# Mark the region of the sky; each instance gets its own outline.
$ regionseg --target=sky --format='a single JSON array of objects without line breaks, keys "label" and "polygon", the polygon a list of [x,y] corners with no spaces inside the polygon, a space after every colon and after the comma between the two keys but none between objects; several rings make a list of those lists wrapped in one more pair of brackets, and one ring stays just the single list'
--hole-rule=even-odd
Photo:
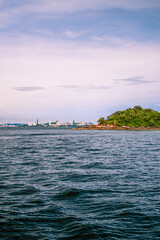
[{"label": "sky", "polygon": [[0,0],[0,123],[9,122],[33,122],[38,118],[40,122],[57,121],[95,121],[101,117],[106,117],[117,110],[121,110],[138,105],[160,111],[160,0],[154,0],[42,0]]}]

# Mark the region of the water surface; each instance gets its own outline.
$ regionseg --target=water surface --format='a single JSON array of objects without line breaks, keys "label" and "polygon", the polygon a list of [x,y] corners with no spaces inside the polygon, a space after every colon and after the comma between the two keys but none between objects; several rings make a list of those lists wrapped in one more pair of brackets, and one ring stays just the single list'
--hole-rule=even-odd
[{"label": "water surface", "polygon": [[65,239],[111,239],[115,240],[120,239],[135,239],[156,240],[160,239],[160,233],[159,229],[160,221],[160,131],[78,131],[58,129],[30,128],[0,128],[0,135],[0,239],[4,240],[9,239],[40,239],[44,240]]}]

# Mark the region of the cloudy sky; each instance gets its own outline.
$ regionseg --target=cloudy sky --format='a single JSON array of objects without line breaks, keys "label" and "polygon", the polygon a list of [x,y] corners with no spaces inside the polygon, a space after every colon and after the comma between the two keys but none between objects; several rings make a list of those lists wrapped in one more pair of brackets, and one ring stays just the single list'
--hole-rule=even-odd
[{"label": "cloudy sky", "polygon": [[120,110],[137,105],[147,108],[151,108],[160,111],[160,0],[60,0],[0,0],[0,123],[7,122],[24,122],[35,121],[38,117],[40,122],[60,120],[64,121],[75,120],[92,121],[100,117],[106,117],[116,110]]}]

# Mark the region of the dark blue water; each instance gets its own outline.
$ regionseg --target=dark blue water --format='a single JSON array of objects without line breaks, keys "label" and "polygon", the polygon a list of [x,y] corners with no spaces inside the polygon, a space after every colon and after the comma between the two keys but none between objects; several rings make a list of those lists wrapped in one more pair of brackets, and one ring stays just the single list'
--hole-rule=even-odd
[{"label": "dark blue water", "polygon": [[60,130],[37,128],[24,129],[22,128],[0,128],[0,135],[0,225],[0,239],[23,239],[41,239],[47,240],[62,239],[131,239],[137,239],[152,240],[160,239],[160,131],[86,131]]}]

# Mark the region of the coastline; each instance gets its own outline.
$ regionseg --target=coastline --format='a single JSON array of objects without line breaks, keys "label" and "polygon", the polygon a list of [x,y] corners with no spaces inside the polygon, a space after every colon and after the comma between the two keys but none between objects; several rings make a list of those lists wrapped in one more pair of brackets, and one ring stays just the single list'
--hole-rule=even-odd
[{"label": "coastline", "polygon": [[103,126],[105,125],[89,125],[91,126],[83,127],[72,128],[72,130],[140,130],[138,131],[143,130],[160,130],[160,127],[143,127],[145,126],[137,127],[121,126],[111,125]]}]

